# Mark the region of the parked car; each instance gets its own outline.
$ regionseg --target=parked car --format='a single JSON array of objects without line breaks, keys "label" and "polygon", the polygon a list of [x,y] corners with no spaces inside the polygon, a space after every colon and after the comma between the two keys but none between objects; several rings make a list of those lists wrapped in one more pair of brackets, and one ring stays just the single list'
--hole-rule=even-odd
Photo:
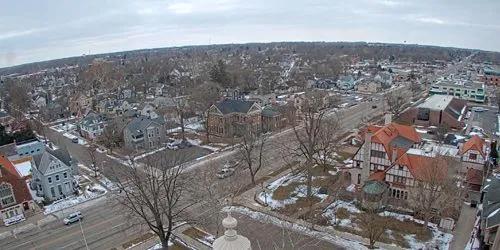
[{"label": "parked car", "polygon": [[227,168],[232,169],[236,168],[239,164],[240,162],[236,160],[231,160],[229,161],[225,161],[227,162],[223,165],[223,169]]},{"label": "parked car", "polygon": [[221,170],[217,172],[216,176],[220,179],[222,179],[230,176],[233,175],[235,170],[232,168],[225,168],[221,169]]},{"label": "parked car", "polygon": [[68,225],[81,220],[84,217],[80,214],[82,213],[78,211],[69,215],[63,220],[65,225]]},{"label": "parked car", "polygon": [[177,147],[180,149],[188,148],[193,146],[189,141],[185,140],[184,139],[181,143],[177,144]]},{"label": "parked car", "polygon": [[175,143],[171,142],[167,143],[166,147],[169,149],[173,150],[177,150],[178,148],[178,147]]},{"label": "parked car", "polygon": [[373,106],[370,108],[375,109],[377,108],[377,105],[371,105]]},{"label": "parked car", "polygon": [[70,140],[74,143],[78,143],[79,141],[80,140],[76,137],[75,137]]}]

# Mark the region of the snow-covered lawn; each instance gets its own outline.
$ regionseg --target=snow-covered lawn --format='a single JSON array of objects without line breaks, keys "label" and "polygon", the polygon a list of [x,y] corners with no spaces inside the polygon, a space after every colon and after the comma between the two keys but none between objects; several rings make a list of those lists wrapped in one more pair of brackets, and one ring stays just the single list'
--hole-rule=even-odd
[{"label": "snow-covered lawn", "polygon": [[[399,231],[391,227],[392,230],[386,230],[387,237],[394,237],[393,234],[398,233],[404,233],[403,239],[404,238],[410,247],[410,249],[449,249],[453,235],[448,233],[445,233],[439,230],[436,224],[429,223],[429,229],[432,233],[432,237],[429,241],[423,242],[417,240],[415,234],[410,234]],[[335,219],[337,219],[337,225],[343,227],[352,228],[350,229],[360,230],[357,224],[352,222],[353,216],[362,212],[352,203],[341,201],[335,201],[326,208],[323,213],[323,216],[331,220],[331,225],[335,225]],[[423,221],[416,219],[413,216],[384,211],[378,214],[380,216],[387,217],[391,217],[402,222],[423,224]],[[349,213],[349,217],[340,219],[334,214],[341,208],[346,209]]]},{"label": "snow-covered lawn", "polygon": [[347,239],[338,236],[333,234],[319,231],[311,230],[310,228],[284,220],[282,220],[273,216],[259,212],[253,211],[249,209],[244,207],[234,206],[227,206],[222,209],[223,212],[234,212],[249,216],[251,218],[267,224],[272,224],[287,230],[294,231],[300,234],[307,236],[312,237],[335,244],[350,250],[356,250],[367,249],[363,244]]},{"label": "snow-covered lawn", "polygon": [[31,180],[26,180],[26,183],[33,199],[36,203],[40,203],[43,202],[44,198],[42,197],[40,197],[36,195],[36,191],[31,189],[30,186],[30,184]]},{"label": "snow-covered lawn", "polygon": [[90,182],[89,184],[81,188],[85,189],[82,191],[80,190],[78,195],[55,201],[51,204],[44,207],[44,214],[48,214],[56,212],[63,209],[68,208],[87,201],[95,199],[104,195],[107,193],[106,189],[100,185],[91,182],[89,180],[86,176],[79,176],[79,182]]},{"label": "snow-covered lawn", "polygon": [[[257,197],[262,203],[267,204],[270,208],[275,209],[284,207],[287,205],[295,204],[299,198],[305,198],[307,193],[306,178],[305,174],[294,174],[290,173],[281,177],[267,185],[266,190],[259,193]],[[286,194],[286,198],[282,199],[276,199],[275,192],[283,192],[283,190],[277,190],[281,187],[286,187],[290,185],[290,193]],[[328,194],[319,194],[320,188],[321,187],[313,186],[312,189],[313,196],[317,197],[321,201],[327,198]],[[323,179],[329,177],[323,176],[313,176],[313,180],[318,179]],[[329,171],[330,175],[335,175],[337,172],[333,170]]]}]

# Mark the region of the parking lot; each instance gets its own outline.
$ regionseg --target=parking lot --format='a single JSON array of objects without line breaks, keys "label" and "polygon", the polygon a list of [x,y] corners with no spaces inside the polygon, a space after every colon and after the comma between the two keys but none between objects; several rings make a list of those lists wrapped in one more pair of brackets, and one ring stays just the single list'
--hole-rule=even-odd
[{"label": "parking lot", "polygon": [[496,132],[497,132],[498,123],[497,118],[498,108],[489,107],[488,110],[481,112],[474,112],[473,122],[471,123],[475,126],[478,126],[484,129],[484,133],[489,137],[496,138],[495,133]]}]

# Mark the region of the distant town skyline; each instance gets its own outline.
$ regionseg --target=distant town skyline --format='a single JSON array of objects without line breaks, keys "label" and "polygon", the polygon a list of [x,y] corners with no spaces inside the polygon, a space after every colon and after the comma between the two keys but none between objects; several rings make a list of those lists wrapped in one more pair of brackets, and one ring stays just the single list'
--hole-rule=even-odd
[{"label": "distant town skyline", "polygon": [[355,41],[420,44],[500,51],[500,23],[496,17],[500,8],[500,1],[490,0],[467,1],[463,0],[337,0],[296,1],[290,0],[256,0],[251,2],[240,0],[172,0],[168,1],[158,0],[135,1],[129,0],[109,0],[67,1],[59,0],[37,1],[20,0],[3,3],[0,24],[0,68],[26,63],[87,54],[95,54],[140,49],[177,46],[233,43],[288,41]]}]

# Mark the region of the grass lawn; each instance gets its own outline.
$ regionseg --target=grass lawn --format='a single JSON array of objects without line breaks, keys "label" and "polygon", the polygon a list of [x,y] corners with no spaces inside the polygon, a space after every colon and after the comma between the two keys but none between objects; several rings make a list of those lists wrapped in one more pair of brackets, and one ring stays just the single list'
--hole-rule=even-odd
[{"label": "grass lawn", "polygon": [[[403,248],[410,248],[411,246],[408,241],[403,237],[406,235],[415,235],[415,239],[421,242],[426,242],[432,239],[433,233],[427,228],[425,228],[420,224],[413,221],[407,220],[402,221],[392,217],[375,215],[374,219],[378,225],[385,225],[385,233],[376,241],[390,244],[394,243]],[[332,226],[337,230],[346,232],[368,238],[368,230],[361,225],[357,219],[358,213],[350,213],[347,209],[341,207],[336,210],[337,220],[348,219],[360,226],[356,228],[348,226],[333,225],[331,220],[327,220],[326,225]]]}]

